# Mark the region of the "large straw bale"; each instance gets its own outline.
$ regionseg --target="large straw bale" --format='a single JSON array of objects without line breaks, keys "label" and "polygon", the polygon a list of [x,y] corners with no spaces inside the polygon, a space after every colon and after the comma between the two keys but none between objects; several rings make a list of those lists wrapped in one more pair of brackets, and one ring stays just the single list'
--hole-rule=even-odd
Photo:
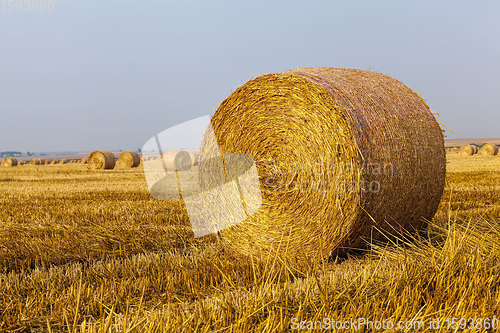
[{"label": "large straw bale", "polygon": [[211,120],[217,143],[210,139],[207,133],[201,147],[200,182],[207,187],[211,186],[210,171],[218,145],[222,154],[237,153],[249,155],[255,160],[261,184],[262,204],[257,212],[236,225],[221,231],[222,240],[244,254],[277,254],[282,258],[324,257],[331,253],[340,254],[350,249],[365,247],[369,241],[386,240],[385,235],[398,233],[403,230],[414,233],[423,231],[436,212],[444,188],[445,172],[445,154],[443,134],[432,113],[422,98],[399,81],[379,73],[357,69],[305,68],[282,73],[263,75],[249,81],[235,91],[221,103]]}]

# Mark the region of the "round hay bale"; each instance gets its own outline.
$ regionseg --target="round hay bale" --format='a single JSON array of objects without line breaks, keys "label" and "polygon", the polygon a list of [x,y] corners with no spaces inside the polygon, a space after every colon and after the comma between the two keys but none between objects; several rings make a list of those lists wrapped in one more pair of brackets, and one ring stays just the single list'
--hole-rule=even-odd
[{"label": "round hay bale", "polygon": [[116,159],[112,152],[106,151],[94,151],[89,155],[87,165],[88,163],[88,168],[92,170],[105,169],[112,169],[115,167]]},{"label": "round hay bale", "polygon": [[5,158],[1,163],[0,165],[4,167],[13,167],[18,166],[18,160],[16,158],[12,158],[8,157],[10,158]]},{"label": "round hay bale", "polygon": [[491,155],[489,156],[497,155],[498,153],[498,146],[488,143],[486,143],[480,148],[479,153],[481,155]]},{"label": "round hay bale", "polygon": [[261,183],[262,203],[258,211],[241,222],[221,231],[220,235],[231,247],[244,254],[278,255],[284,259],[314,258],[343,253],[349,249],[366,247],[369,241],[383,241],[387,236],[404,230],[415,233],[425,230],[436,211],[444,188],[445,172],[445,154],[443,134],[432,113],[422,98],[399,81],[382,74],[358,69],[306,68],[281,73],[262,75],[245,83],[221,103],[211,120],[217,143],[210,140],[207,133],[201,147],[200,184],[204,189],[212,186],[210,167],[218,146],[222,154],[237,153],[250,155],[255,161]]},{"label": "round hay bale", "polygon": [[195,166],[199,164],[200,152],[196,150],[191,150],[193,151],[188,151],[189,154],[191,158],[191,162],[192,166]]},{"label": "round hay bale", "polygon": [[117,161],[117,167],[122,168],[133,168],[138,167],[141,161],[139,154],[135,152],[131,151],[125,151],[121,153],[120,154]]},{"label": "round hay bale", "polygon": [[460,147],[460,152],[459,150],[460,155],[465,156],[471,156],[477,153],[478,151],[478,147],[474,145],[470,145],[468,144]]},{"label": "round hay bale", "polygon": [[188,151],[180,150],[167,150],[163,155],[163,159],[165,163],[165,167],[170,171],[181,170],[189,170],[192,166],[192,160],[191,156]]}]

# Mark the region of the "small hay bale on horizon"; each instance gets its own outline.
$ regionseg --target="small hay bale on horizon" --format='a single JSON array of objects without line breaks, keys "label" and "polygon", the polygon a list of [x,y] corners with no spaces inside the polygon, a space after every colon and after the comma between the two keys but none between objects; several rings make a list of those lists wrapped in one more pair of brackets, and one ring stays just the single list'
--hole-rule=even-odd
[{"label": "small hay bale on horizon", "polygon": [[491,156],[499,154],[498,153],[498,146],[489,143],[485,143],[480,149],[478,153],[480,155],[487,155]]},{"label": "small hay bale on horizon", "polygon": [[192,158],[189,152],[184,150],[167,150],[163,155],[163,159],[165,167],[168,171],[183,170],[188,170],[193,166],[192,162]]},{"label": "small hay bale on horizon", "polygon": [[192,150],[187,152],[190,154],[192,163],[192,166],[197,166],[199,163],[200,152],[197,150]]},{"label": "small hay bale on horizon", "polygon": [[15,158],[8,157],[1,161],[0,166],[5,167],[13,167],[18,166],[19,163],[17,159]]},{"label": "small hay bale on horizon", "polygon": [[462,156],[471,156],[477,153],[478,151],[478,147],[475,145],[469,144],[465,144],[467,145],[463,145],[460,147],[459,154]]},{"label": "small hay bale on horizon", "polygon": [[116,160],[114,154],[108,151],[93,151],[88,157],[87,165],[90,170],[107,170],[115,168]]},{"label": "small hay bale on horizon", "polygon": [[140,155],[136,152],[130,151],[125,151],[121,153],[120,154],[116,163],[116,167],[119,168],[125,169],[134,168],[138,167],[141,161]]}]

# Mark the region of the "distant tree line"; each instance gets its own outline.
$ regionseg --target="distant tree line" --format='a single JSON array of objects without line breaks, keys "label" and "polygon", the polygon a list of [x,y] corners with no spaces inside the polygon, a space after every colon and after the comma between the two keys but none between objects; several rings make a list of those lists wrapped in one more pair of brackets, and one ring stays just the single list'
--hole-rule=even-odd
[{"label": "distant tree line", "polygon": [[23,155],[23,153],[22,152],[12,151],[7,151],[3,152],[0,152],[0,157],[15,157]]}]

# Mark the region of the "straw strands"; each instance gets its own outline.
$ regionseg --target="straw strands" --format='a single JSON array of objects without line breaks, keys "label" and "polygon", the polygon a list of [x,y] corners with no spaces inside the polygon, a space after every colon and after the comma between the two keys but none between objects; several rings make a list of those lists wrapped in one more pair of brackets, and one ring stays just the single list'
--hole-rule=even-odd
[{"label": "straw strands", "polygon": [[498,153],[498,146],[488,143],[486,143],[480,148],[479,153],[481,155],[497,155]]},{"label": "straw strands", "polygon": [[116,161],[116,159],[112,152],[106,151],[94,151],[89,155],[87,164],[89,169],[93,170],[104,169],[113,169],[115,165]]},{"label": "straw strands", "polygon": [[5,167],[13,167],[18,165],[18,160],[16,158],[12,158],[8,157],[10,158],[5,158],[0,164],[0,166]]},{"label": "straw strands", "polygon": [[122,168],[133,168],[138,167],[141,161],[139,154],[135,152],[131,151],[123,151],[119,156],[117,162],[117,167]]},{"label": "straw strands", "polygon": [[210,157],[215,156],[217,144],[223,154],[230,153],[247,154],[255,159],[261,184],[262,204],[259,210],[244,221],[221,232],[221,236],[228,244],[244,254],[277,254],[282,258],[324,257],[331,253],[340,254],[351,248],[365,247],[368,240],[385,240],[381,232],[394,233],[404,230],[415,232],[423,230],[436,211],[444,188],[445,166],[445,154],[443,134],[432,113],[422,98],[399,81],[378,73],[355,69],[307,68],[282,73],[263,75],[249,81],[235,91],[221,103],[211,120],[217,143],[205,137],[201,147],[200,180],[210,176]]}]

